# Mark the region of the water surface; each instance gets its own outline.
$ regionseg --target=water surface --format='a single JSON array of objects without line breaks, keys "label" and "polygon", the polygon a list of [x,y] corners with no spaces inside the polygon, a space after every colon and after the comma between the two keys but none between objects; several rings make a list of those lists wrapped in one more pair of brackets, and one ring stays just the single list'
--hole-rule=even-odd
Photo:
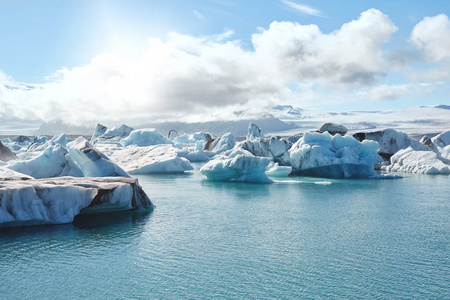
[{"label": "water surface", "polygon": [[217,298],[390,298],[450,298],[450,198],[448,194],[450,176],[408,175],[398,180],[325,180],[314,178],[289,178],[285,181],[267,185],[207,182],[199,173],[197,169],[189,175],[139,176],[140,182],[157,207],[152,213],[124,213],[81,217],[73,224],[0,230],[0,294],[3,299],[57,298],[62,299],[100,298],[179,299]]}]

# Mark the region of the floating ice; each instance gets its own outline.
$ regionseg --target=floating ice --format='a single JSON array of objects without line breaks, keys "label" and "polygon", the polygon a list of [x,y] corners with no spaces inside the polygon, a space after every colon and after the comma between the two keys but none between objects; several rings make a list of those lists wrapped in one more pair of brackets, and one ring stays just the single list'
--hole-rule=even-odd
[{"label": "floating ice", "polygon": [[343,136],[339,135],[331,136],[328,132],[322,133],[318,133],[306,132],[303,137],[296,142],[289,151],[293,172],[298,175],[323,177],[334,178],[368,178],[376,174],[374,170],[374,164],[382,158],[376,153],[379,146],[377,142],[367,140],[360,142],[350,136]]},{"label": "floating ice", "polygon": [[245,150],[240,148],[235,148],[218,155],[212,160],[207,163],[200,169],[200,173],[206,176],[208,180],[217,181],[232,181],[239,182],[262,183],[270,183],[272,182],[265,173],[267,166],[271,161],[271,158],[257,157]]},{"label": "floating ice", "polygon": [[352,135],[360,141],[367,140],[371,140],[376,141],[380,144],[379,154],[387,160],[394,154],[400,150],[408,147],[412,147],[415,151],[431,151],[431,149],[414,139],[410,138],[407,134],[391,129],[385,129],[385,130],[373,132],[359,133]]},{"label": "floating ice", "polygon": [[338,134],[343,135],[345,135],[346,134],[348,130],[345,126],[334,123],[324,123],[319,130],[320,133],[327,132],[328,132],[332,135]]},{"label": "floating ice", "polygon": [[[99,143],[114,144],[120,144],[120,140],[128,136],[134,129],[124,124],[115,126],[111,128],[105,130],[103,125],[98,124],[91,140],[91,144],[95,145],[95,144]],[[102,134],[100,133],[105,132]]]},{"label": "floating ice", "polygon": [[[32,179],[32,177],[22,173],[17,172],[6,167],[7,166],[1,166],[0,164],[0,181],[15,179]],[[1,198],[0,200],[1,202]]]},{"label": "floating ice", "polygon": [[202,132],[195,132],[197,133],[190,134],[186,133],[182,135],[178,136],[174,138],[174,142],[178,144],[192,144],[198,142],[196,141],[200,141],[205,142],[206,140],[205,134]]},{"label": "floating ice", "polygon": [[262,132],[261,128],[259,128],[256,124],[252,123],[251,122],[248,128],[247,140],[252,141],[256,139],[257,138],[263,138],[264,136],[263,132]]},{"label": "floating ice", "polygon": [[131,146],[125,147],[111,147],[105,146],[100,147],[111,159],[113,161],[119,165],[130,174],[141,174],[164,173],[178,173],[193,169],[189,161],[186,159],[177,155],[178,150],[171,145],[159,145],[144,147]]},{"label": "floating ice", "polygon": [[177,154],[179,157],[183,157],[190,161],[191,162],[205,162],[210,160],[215,154],[215,153],[207,151],[200,150],[196,150],[192,151],[188,148],[185,148],[177,150]]},{"label": "floating ice", "polygon": [[269,164],[268,170],[264,173],[266,173],[266,175],[273,177],[285,177],[289,175],[292,171],[292,167],[290,166],[279,166],[278,163],[275,163],[271,168]]},{"label": "floating ice", "polygon": [[5,146],[0,142],[0,161],[6,162],[17,159],[18,158],[9,148]]},{"label": "floating ice", "polygon": [[272,137],[268,138],[256,138],[252,141],[248,140],[242,142],[238,146],[244,149],[256,156],[267,157],[272,158],[275,162],[279,162],[280,164],[285,165],[290,164],[288,151],[291,147],[292,143],[285,139],[277,137]]},{"label": "floating ice", "polygon": [[62,177],[53,179],[25,180],[16,180],[0,181],[0,227],[7,227],[71,223],[76,215],[81,214],[121,211],[143,209],[152,209],[153,205],[149,198],[138,184],[136,179],[119,177],[111,178],[85,178]]},{"label": "floating ice", "polygon": [[61,134],[54,136],[54,137],[43,144],[36,142],[32,144],[28,147],[27,152],[34,152],[43,151],[47,148],[52,147],[50,146],[60,145],[64,147],[66,147],[67,142],[69,141],[66,136],[65,134]]},{"label": "floating ice", "polygon": [[431,138],[431,142],[438,148],[440,149],[445,148],[445,147],[450,145],[450,130],[448,131],[446,131],[440,134],[435,136],[436,137]]},{"label": "floating ice", "polygon": [[384,170],[394,172],[403,172],[423,174],[450,174],[450,166],[441,161],[436,153],[432,151],[415,151],[411,146],[406,149],[401,150],[392,156],[390,165],[382,168]]},{"label": "floating ice", "polygon": [[105,155],[97,149],[92,146],[84,137],[79,137],[74,141],[67,144],[67,148],[70,155],[73,160],[81,171],[84,177],[100,177],[119,176],[130,177],[127,173],[114,163]]},{"label": "floating ice", "polygon": [[68,161],[66,157],[68,153],[67,149],[59,144],[49,146],[36,157],[26,160],[18,160],[12,161],[6,166],[10,169],[36,178],[46,178],[64,176],[74,176],[81,177],[82,175],[81,170],[74,164]]},{"label": "floating ice", "polygon": [[140,147],[162,144],[172,144],[173,142],[165,137],[154,128],[150,128],[146,129],[133,130],[127,137],[120,140],[120,144],[123,146],[133,145],[142,146]]},{"label": "floating ice", "polygon": [[236,144],[234,136],[230,133],[225,133],[221,138],[217,139],[212,142],[210,151],[217,153],[219,153],[232,149],[235,145]]}]

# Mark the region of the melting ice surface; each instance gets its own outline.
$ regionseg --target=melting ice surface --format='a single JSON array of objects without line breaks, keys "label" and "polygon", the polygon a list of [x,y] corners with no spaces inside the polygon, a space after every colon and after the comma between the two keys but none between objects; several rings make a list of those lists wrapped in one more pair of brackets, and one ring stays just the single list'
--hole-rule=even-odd
[{"label": "melting ice surface", "polygon": [[95,298],[136,299],[275,298],[292,299],[319,298],[440,299],[449,295],[450,269],[450,201],[448,194],[450,176],[405,174],[403,180],[351,180],[291,177],[266,185],[206,181],[198,172],[200,165],[194,164],[195,169],[190,175],[138,176],[140,183],[157,207],[151,214],[123,213],[77,217],[74,224],[4,229],[0,231],[0,293],[2,299]]}]

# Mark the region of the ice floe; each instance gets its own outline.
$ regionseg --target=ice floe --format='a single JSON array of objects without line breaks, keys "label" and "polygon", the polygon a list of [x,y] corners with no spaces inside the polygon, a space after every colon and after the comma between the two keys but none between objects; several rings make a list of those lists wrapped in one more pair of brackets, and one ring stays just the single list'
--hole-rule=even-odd
[{"label": "ice floe", "polygon": [[75,216],[79,214],[99,213],[143,209],[152,209],[153,205],[149,198],[138,184],[136,179],[120,177],[110,178],[85,178],[62,177],[58,178],[46,179],[13,180],[0,180],[0,227],[8,227],[68,223],[72,222]]},{"label": "ice floe", "polygon": [[127,172],[130,174],[143,174],[178,173],[194,169],[186,158],[178,156],[178,149],[170,145],[162,144],[145,147],[132,146],[124,147],[117,147],[104,145],[99,147],[109,158],[123,168]]}]

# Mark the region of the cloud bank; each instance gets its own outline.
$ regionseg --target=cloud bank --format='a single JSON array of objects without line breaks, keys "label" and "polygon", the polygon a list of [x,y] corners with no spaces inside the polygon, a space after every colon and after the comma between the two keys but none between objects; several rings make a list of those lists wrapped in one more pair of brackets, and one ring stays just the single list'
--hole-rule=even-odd
[{"label": "cloud bank", "polygon": [[[72,124],[93,124],[97,122],[114,123],[125,122],[132,124],[170,120],[195,121],[227,120],[238,118],[234,112],[258,107],[287,103],[302,105],[309,100],[314,100],[322,94],[351,92],[360,89],[372,90],[368,98],[374,100],[391,99],[408,88],[400,85],[391,88],[383,82],[389,67],[383,46],[398,29],[388,17],[374,8],[364,12],[356,19],[329,33],[323,33],[317,25],[306,25],[290,22],[273,22],[267,29],[261,28],[251,38],[253,49],[245,49],[238,40],[232,40],[232,32],[228,31],[219,35],[200,37],[170,33],[165,41],[158,39],[149,39],[149,46],[138,60],[110,54],[102,54],[95,57],[89,65],[56,71],[50,78],[48,83],[32,86],[11,81],[5,74],[0,73],[0,108],[0,118],[21,118],[49,121],[60,119]],[[413,31],[411,39],[424,54],[439,60],[450,58],[448,43],[448,17],[438,16],[434,18],[425,18]],[[438,42],[433,38],[428,38],[427,33],[437,28],[447,37]],[[246,117],[241,113],[239,117]]]}]

